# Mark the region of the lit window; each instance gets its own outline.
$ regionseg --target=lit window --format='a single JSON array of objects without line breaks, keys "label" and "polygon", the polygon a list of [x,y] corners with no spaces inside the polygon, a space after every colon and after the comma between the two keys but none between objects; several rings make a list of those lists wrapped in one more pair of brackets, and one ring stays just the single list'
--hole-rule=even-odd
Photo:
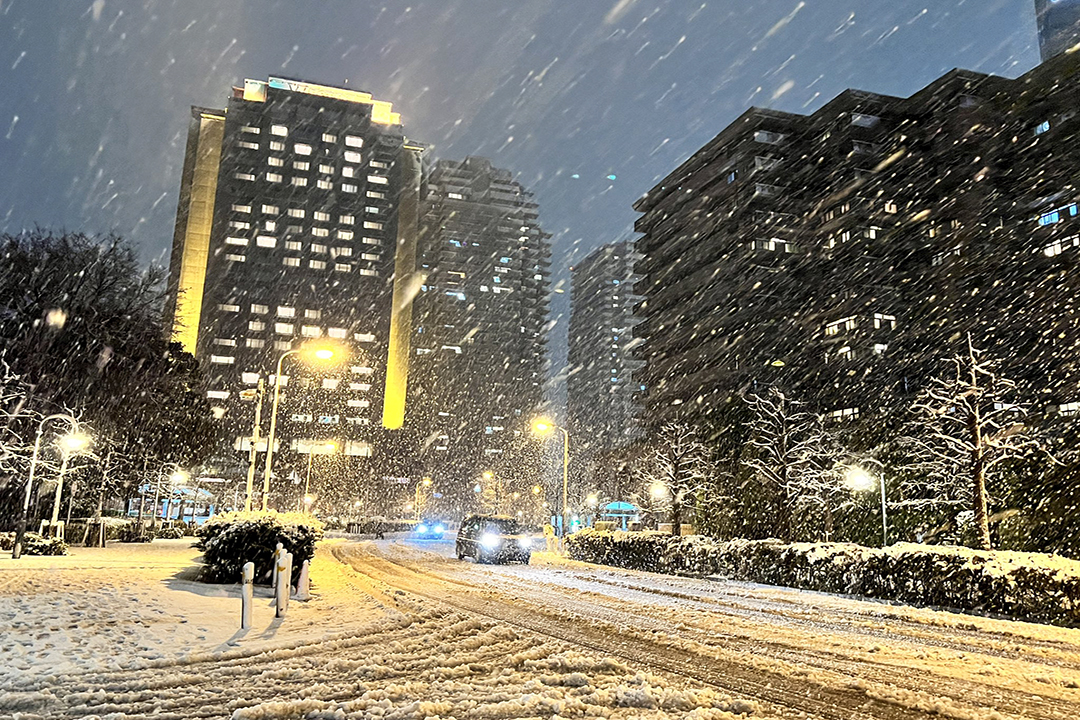
[{"label": "lit window", "polygon": [[276,151],[280,152],[285,151],[285,144],[281,142],[275,141],[270,141],[269,145],[270,151]]},{"label": "lit window", "polygon": [[884,205],[884,211],[887,213],[894,214],[898,212],[898,207],[896,202],[892,201],[886,201]]},{"label": "lit window", "polygon": [[326,222],[330,221],[331,217],[328,213],[320,211],[315,211],[313,214],[314,219],[317,221]]},{"label": "lit window", "polygon": [[334,266],[334,270],[338,272],[351,272],[352,268],[349,264],[337,263]]},{"label": "lit window", "polygon": [[333,184],[330,180],[318,179],[316,185],[318,189],[324,189],[329,190],[333,188]]},{"label": "lit window", "polygon": [[358,190],[358,186],[351,184],[343,183],[341,186],[341,190],[346,193],[356,193]]},{"label": "lit window", "polygon": [[355,223],[355,217],[351,215],[341,215],[338,221],[342,224],[351,225]]},{"label": "lit window", "polygon": [[446,196],[450,199],[454,199],[461,200],[465,198],[462,194],[454,192],[449,192]]},{"label": "lit window", "polygon": [[381,246],[383,244],[381,239],[369,237],[363,237],[362,241],[364,244]]},{"label": "lit window", "polygon": [[270,166],[279,167],[284,166],[284,160],[280,158],[274,157],[268,157],[267,161]]},{"label": "lit window", "polygon": [[267,305],[259,304],[252,304],[250,310],[251,314],[266,314],[270,311]]},{"label": "lit window", "polygon": [[327,333],[329,337],[337,339],[345,339],[347,336],[347,331],[345,328],[335,327],[328,328]]},{"label": "lit window", "polygon": [[333,174],[334,170],[332,166],[324,164],[320,164],[318,167],[320,173],[327,174]]},{"label": "lit window", "polygon": [[227,400],[230,396],[230,392],[226,391],[215,390],[211,390],[206,392],[206,397],[210,399]]},{"label": "lit window", "polygon": [[248,321],[248,330],[254,332],[260,332],[266,330],[266,323],[259,321]]},{"label": "lit window", "polygon": [[1051,125],[1048,120],[1042,122],[1035,127],[1034,134],[1037,136],[1049,131]]},{"label": "lit window", "polygon": [[236,172],[233,177],[236,179],[246,181],[255,181],[255,175],[250,173]]},{"label": "lit window", "polygon": [[302,243],[298,241],[285,241],[285,249],[289,251],[302,251]]},{"label": "lit window", "polygon": [[357,177],[356,170],[353,166],[344,166],[341,172],[342,176],[348,178],[353,178]]},{"label": "lit window", "polygon": [[323,244],[311,244],[310,249],[313,253],[317,253],[321,254],[327,252],[327,246]]},{"label": "lit window", "polygon": [[354,339],[359,342],[374,342],[375,338],[374,334],[368,333],[354,333]]},{"label": "lit window", "polygon": [[283,335],[292,335],[294,331],[294,326],[290,323],[282,323],[278,322],[280,323],[275,323],[274,328],[275,333]]},{"label": "lit window", "polygon": [[372,367],[364,366],[351,366],[350,370],[353,374],[362,375],[371,375],[374,373],[374,369]]},{"label": "lit window", "polygon": [[226,260],[236,262],[246,262],[246,256],[234,254],[227,254],[224,256]]},{"label": "lit window", "polygon": [[380,260],[380,255],[371,253],[361,253],[361,259],[367,260],[369,261],[376,262]]},{"label": "lit window", "polygon": [[281,174],[268,172],[266,175],[266,180],[270,182],[280,182],[283,180],[283,176]]},{"label": "lit window", "polygon": [[265,204],[261,206],[261,212],[264,214],[270,214],[275,215],[279,214],[279,210],[278,206],[274,205],[267,205]]},{"label": "lit window", "polygon": [[377,274],[374,270],[366,268],[358,268],[358,274],[366,276],[377,276]]},{"label": "lit window", "polygon": [[362,162],[362,157],[360,153],[352,151],[346,151],[344,154],[344,161],[351,163],[358,163]]},{"label": "lit window", "polygon": [[368,198],[379,199],[386,199],[386,193],[378,191],[372,190],[366,191],[366,195]]},{"label": "lit window", "polygon": [[252,126],[242,126],[241,131],[245,133],[256,134],[261,134],[261,128],[256,127]]},{"label": "lit window", "polygon": [[225,243],[229,245],[246,246],[248,243],[248,239],[240,237],[226,237]]},{"label": "lit window", "polygon": [[294,145],[294,152],[298,155],[304,156],[308,156],[312,154],[312,146],[307,144],[299,143]]},{"label": "lit window", "polygon": [[284,137],[288,135],[288,130],[286,126],[282,125],[271,125],[271,134]]},{"label": "lit window", "polygon": [[363,146],[363,140],[361,137],[349,135],[346,135],[345,140],[345,144],[350,147],[354,147],[359,148]]},{"label": "lit window", "polygon": [[265,340],[257,338],[247,338],[245,341],[245,346],[248,348],[263,348],[265,345]]},{"label": "lit window", "polygon": [[380,208],[373,206],[365,206],[365,212],[372,214],[380,214]]},{"label": "lit window", "polygon": [[386,177],[377,175],[369,175],[367,179],[372,184],[384,185],[388,185],[388,180]]},{"label": "lit window", "polygon": [[314,415],[307,413],[293,413],[290,417],[290,421],[298,423],[310,423],[314,421]]},{"label": "lit window", "polygon": [[276,238],[271,236],[257,236],[256,242],[258,247],[267,248],[272,248],[276,246]]},{"label": "lit window", "polygon": [[321,337],[322,333],[320,326],[303,325],[301,328],[301,335],[305,337],[310,337],[314,338]]},{"label": "lit window", "polygon": [[306,171],[310,169],[310,163],[306,161],[293,161],[293,167],[295,170]]},{"label": "lit window", "polygon": [[242,382],[249,384],[255,384],[259,382],[260,377],[258,373],[252,372],[243,372],[241,376]]},{"label": "lit window", "polygon": [[317,260],[313,259],[309,261],[309,268],[311,269],[322,270],[326,268],[326,262],[322,260]]},{"label": "lit window", "polygon": [[376,160],[371,160],[370,165],[371,167],[381,169],[388,169],[389,165],[388,163]]},{"label": "lit window", "polygon": [[336,233],[337,238],[341,240],[352,240],[354,236],[352,231],[338,229]]},{"label": "lit window", "polygon": [[383,223],[379,222],[369,221],[365,221],[363,224],[364,229],[369,229],[380,230],[384,227]]},{"label": "lit window", "polygon": [[336,246],[332,248],[332,254],[337,257],[352,257],[352,248],[348,247]]},{"label": "lit window", "polygon": [[326,228],[312,228],[311,234],[316,237],[329,237],[329,230]]},{"label": "lit window", "polygon": [[231,365],[235,363],[235,358],[231,356],[211,355],[210,360],[211,364],[222,364]]},{"label": "lit window", "polygon": [[246,141],[238,141],[238,146],[245,149],[251,149],[256,150],[260,147],[258,143]]},{"label": "lit window", "polygon": [[276,232],[276,221],[268,221],[270,220],[264,222],[264,230],[272,232]]},{"label": "lit window", "polygon": [[237,344],[235,339],[225,338],[214,338],[213,343],[215,345],[229,347],[236,347]]},{"label": "lit window", "polygon": [[308,183],[307,178],[301,177],[291,177],[291,184],[295,186],[302,187],[306,187]]},{"label": "lit window", "polygon": [[304,312],[304,317],[307,319],[312,319],[316,320],[321,319],[321,310],[317,309],[306,309]]},{"label": "lit window", "polygon": [[284,257],[283,260],[283,265],[287,267],[299,267],[301,263],[300,258],[290,257]]},{"label": "lit window", "polygon": [[236,212],[245,213],[251,213],[252,209],[252,205],[234,204],[231,205],[231,209]]},{"label": "lit window", "polygon": [[295,308],[286,306],[277,306],[277,316],[287,318],[291,318],[295,317]]}]

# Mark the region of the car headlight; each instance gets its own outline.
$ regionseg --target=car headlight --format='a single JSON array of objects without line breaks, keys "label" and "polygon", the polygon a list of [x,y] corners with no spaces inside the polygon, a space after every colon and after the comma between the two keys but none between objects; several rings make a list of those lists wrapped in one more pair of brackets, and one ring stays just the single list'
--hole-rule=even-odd
[{"label": "car headlight", "polygon": [[518,540],[519,546],[524,549],[530,549],[532,542],[532,538],[522,538]]},{"label": "car headlight", "polygon": [[421,533],[425,533],[428,531],[428,527],[426,525],[420,524],[422,525],[417,526],[417,532]]},{"label": "car headlight", "polygon": [[489,550],[495,550],[500,544],[500,537],[491,533],[486,533],[481,536],[480,541],[481,546]]},{"label": "car headlight", "polygon": [[443,525],[439,524],[434,527],[434,532],[441,534],[445,531],[445,527]]}]

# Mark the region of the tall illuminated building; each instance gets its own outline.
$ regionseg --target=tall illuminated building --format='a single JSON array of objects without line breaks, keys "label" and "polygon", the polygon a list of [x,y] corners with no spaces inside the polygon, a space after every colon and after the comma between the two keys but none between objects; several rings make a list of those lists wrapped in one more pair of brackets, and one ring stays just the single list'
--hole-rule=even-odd
[{"label": "tall illuminated building", "polygon": [[[171,262],[169,308],[175,337],[203,363],[209,374],[209,397],[223,420],[223,443],[234,452],[249,449],[254,407],[240,398],[242,391],[266,387],[262,435],[266,434],[276,364],[283,354],[313,340],[335,344],[344,361],[332,367],[307,367],[295,354],[283,360],[283,401],[278,414],[276,476],[303,472],[311,452],[336,455],[320,462],[340,480],[322,491],[340,493],[342,502],[360,485],[372,491],[374,479],[393,473],[392,433],[402,422],[408,351],[408,305],[394,317],[392,299],[411,279],[420,175],[420,149],[404,139],[399,114],[367,93],[273,77],[266,81],[246,80],[243,88],[234,88],[226,109],[192,108]],[[274,491],[283,499],[297,491],[286,483]]]},{"label": "tall illuminated building", "polygon": [[418,253],[419,270],[425,278],[415,301],[408,422],[419,434],[418,461],[442,486],[446,494],[470,496],[475,482],[487,470],[512,485],[534,485],[539,444],[528,430],[544,400],[545,350],[549,295],[550,246],[538,220],[538,208],[531,195],[508,171],[494,167],[487,158],[469,157],[462,161],[439,160],[426,178]]},{"label": "tall illuminated building", "polygon": [[1080,43],[1080,0],[1035,0],[1041,60],[1045,61],[1066,52]]}]

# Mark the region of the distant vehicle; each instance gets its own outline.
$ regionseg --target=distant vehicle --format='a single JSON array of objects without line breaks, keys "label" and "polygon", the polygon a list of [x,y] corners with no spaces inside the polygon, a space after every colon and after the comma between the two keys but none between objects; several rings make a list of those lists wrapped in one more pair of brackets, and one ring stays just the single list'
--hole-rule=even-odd
[{"label": "distant vehicle", "polygon": [[513,517],[503,516],[474,515],[466,518],[461,524],[456,541],[456,551],[458,559],[463,559],[468,556],[480,563],[502,563],[516,561],[528,564],[530,560],[533,538]]},{"label": "distant vehicle", "polygon": [[441,540],[446,532],[446,524],[440,520],[421,520],[413,529],[413,537],[417,539]]}]

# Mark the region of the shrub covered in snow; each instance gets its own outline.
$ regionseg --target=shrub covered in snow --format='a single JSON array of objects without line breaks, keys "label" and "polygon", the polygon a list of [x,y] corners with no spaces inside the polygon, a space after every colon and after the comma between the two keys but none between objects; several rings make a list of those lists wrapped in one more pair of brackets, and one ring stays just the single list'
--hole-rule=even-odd
[{"label": "shrub covered in snow", "polygon": [[[58,556],[68,554],[68,544],[59,538],[44,537],[38,533],[28,532],[24,534],[22,553],[26,555]],[[0,533],[0,551],[10,552],[14,548],[15,535],[14,531],[6,533]]]},{"label": "shrub covered in snow", "polygon": [[575,559],[633,569],[675,574],[718,575],[733,579],[819,591],[866,596],[917,605],[945,607],[970,612],[1001,614],[1034,621],[1071,624],[1080,623],[1080,562],[1046,554],[994,551],[977,551],[962,547],[930,546],[903,543],[880,549],[850,544],[783,543],[777,540],[735,540],[721,543],[701,536],[673,537],[655,533],[601,532],[586,530],[570,536],[567,543],[569,555]]},{"label": "shrub covered in snow", "polygon": [[236,582],[240,580],[243,565],[250,561],[254,563],[256,582],[269,581],[276,544],[280,542],[285,550],[293,555],[293,583],[297,580],[304,560],[310,560],[314,554],[315,542],[323,536],[323,526],[315,517],[306,514],[268,512],[231,512],[212,517],[198,530],[196,547],[204,551],[203,578],[211,582]]},{"label": "shrub covered in snow", "polygon": [[127,543],[150,542],[155,536],[154,531],[145,527],[141,527],[135,522],[131,522],[120,528],[115,538],[121,542]]}]

